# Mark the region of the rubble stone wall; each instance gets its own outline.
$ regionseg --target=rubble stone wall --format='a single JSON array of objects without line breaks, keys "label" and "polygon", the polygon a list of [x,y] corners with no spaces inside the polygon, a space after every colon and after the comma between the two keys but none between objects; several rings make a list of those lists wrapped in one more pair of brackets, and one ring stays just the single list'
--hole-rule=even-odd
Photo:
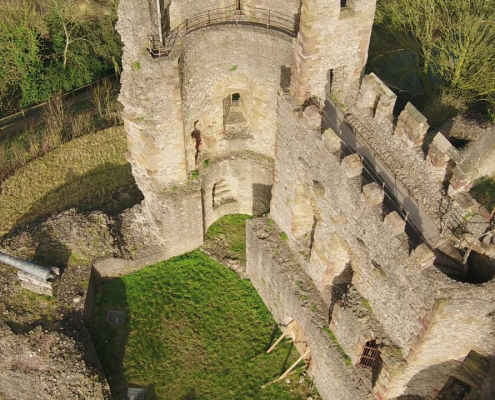
[{"label": "rubble stone wall", "polygon": [[327,312],[324,301],[308,275],[294,259],[292,254],[287,245],[280,236],[281,232],[264,218],[248,221],[247,232],[247,272],[251,281],[269,309],[279,323],[286,324],[293,320],[297,321],[303,329],[311,349],[312,358],[310,371],[322,398],[330,400],[365,400],[374,398],[371,392],[371,383],[367,386],[361,381],[362,377],[359,370],[346,364],[344,359],[337,346],[331,339],[327,327]]},{"label": "rubble stone wall", "polygon": [[[259,219],[248,223],[248,274],[280,325],[295,319],[301,327],[313,352],[312,373],[324,399],[390,399],[408,394],[432,397],[463,367],[472,350],[484,357],[493,355],[494,280],[475,285],[452,280],[434,267],[433,239],[418,246],[417,238],[406,236],[407,223],[400,207],[393,211],[381,184],[370,181],[369,172],[363,173],[365,159],[351,149],[344,149],[341,141],[343,129],[375,162],[401,192],[404,208],[419,209],[436,241],[443,230],[447,247],[472,248],[485,255],[491,252],[489,243],[481,243],[475,238],[489,227],[486,211],[468,195],[477,167],[466,161],[442,134],[436,134],[427,146],[426,137],[429,127],[425,117],[409,103],[397,118],[394,114],[396,95],[373,74],[363,77],[376,1],[348,0],[343,8],[339,0],[247,0],[242,4],[250,10],[261,7],[296,14],[301,4],[298,38],[256,27],[231,25],[200,28],[182,38],[168,56],[155,60],[145,51],[146,35],[157,29],[147,19],[154,2],[121,0],[119,26],[125,45],[121,100],[124,108],[131,166],[145,200],[128,226],[141,226],[160,242],[158,252],[142,259],[167,258],[200,246],[205,230],[222,215],[239,212],[257,215],[267,211],[272,183],[270,215],[274,222]],[[198,12],[233,4],[226,1],[172,1],[168,10],[172,27]],[[379,341],[383,364],[379,372],[346,366],[347,355],[355,365],[367,340]],[[139,261],[121,266],[114,260],[103,269],[112,275],[137,268]],[[322,131],[322,114],[332,102],[331,121],[336,128]],[[457,237],[453,228],[470,234],[469,241]],[[234,105],[233,93],[241,95]]]},{"label": "rubble stone wall", "polygon": [[[291,232],[292,216],[291,211],[297,187],[304,184],[310,194],[310,201],[324,234],[319,234],[315,239],[329,240],[333,233],[345,239],[351,249],[351,267],[354,273],[352,280],[361,295],[369,300],[370,305],[375,312],[383,315],[382,321],[384,328],[406,355],[410,351],[412,338],[421,328],[420,320],[433,306],[434,299],[428,293],[426,280],[409,259],[409,252],[403,237],[397,237],[391,227],[384,222],[381,209],[368,205],[365,198],[361,193],[363,185],[361,175],[348,178],[346,162],[341,163],[340,154],[333,154],[326,148],[321,139],[321,132],[310,127],[305,121],[302,112],[292,112],[296,106],[289,96],[281,96],[279,107],[279,134],[277,138],[277,152],[275,174],[276,185],[273,190],[271,216],[280,228],[287,233],[294,248],[299,245]],[[308,261],[305,258],[303,265],[309,270]],[[418,288],[415,292],[410,291],[411,286]],[[314,242],[314,248],[320,245]],[[326,272],[322,268],[321,275]]]},{"label": "rubble stone wall", "polygon": [[[369,339],[380,338],[401,354],[402,361],[383,370],[373,391],[384,398],[394,398],[401,395],[419,393],[431,393],[442,388],[447,381],[450,371],[455,371],[472,349],[486,356],[493,355],[492,338],[494,297],[488,288],[495,284],[493,280],[485,284],[471,284],[454,281],[435,268],[428,249],[424,244],[411,253],[404,229],[405,224],[395,212],[385,215],[382,208],[369,193],[371,188],[363,180],[359,158],[341,153],[308,117],[289,95],[281,95],[279,101],[279,134],[277,138],[275,181],[270,216],[287,235],[288,241],[303,272],[311,276],[330,310],[330,328],[334,327],[336,337],[355,362],[360,347]],[[344,272],[347,262],[351,269],[352,283],[367,304],[375,322],[370,325],[359,325],[355,317],[337,303],[340,288],[336,291],[334,287],[349,282],[349,272]],[[419,381],[414,378],[421,371],[428,368],[433,370],[436,365],[452,365],[428,383],[422,379],[422,388],[418,389]],[[301,214],[314,222],[312,231],[311,224],[301,224]],[[353,335],[349,335],[347,329],[354,325]],[[310,329],[302,323],[303,330]]]},{"label": "rubble stone wall", "polygon": [[[195,142],[191,137],[196,121],[202,137],[202,151],[210,153],[249,150],[273,157],[275,141],[277,97],[281,84],[282,68],[289,70],[292,40],[288,35],[267,30],[262,28],[226,26],[203,29],[189,34],[183,41],[184,49],[181,59],[182,89],[184,116],[184,130],[188,168],[194,170]],[[251,137],[239,139],[227,139],[224,135],[224,99],[235,93],[240,94],[240,104],[241,110],[252,132]]]},{"label": "rubble stone wall", "polygon": [[207,173],[202,184],[203,198],[203,206],[205,230],[223,215],[236,214],[260,215],[269,211],[271,195],[271,189],[273,182],[273,160],[265,157],[256,157],[246,152],[223,158],[211,160],[205,169]]}]

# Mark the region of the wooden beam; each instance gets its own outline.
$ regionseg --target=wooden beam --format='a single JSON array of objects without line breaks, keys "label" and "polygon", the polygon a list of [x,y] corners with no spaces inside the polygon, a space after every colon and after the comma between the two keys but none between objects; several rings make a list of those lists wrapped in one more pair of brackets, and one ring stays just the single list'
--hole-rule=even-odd
[{"label": "wooden beam", "polygon": [[[301,361],[307,356],[308,356],[310,352],[310,348],[308,346],[308,348],[304,354],[287,370],[278,378],[266,384],[262,385],[262,389],[266,388],[266,387],[283,379],[295,372],[298,370],[294,371],[293,372],[294,369],[299,363]],[[305,368],[308,366],[306,365],[305,365],[301,368]]]},{"label": "wooden beam", "polygon": [[290,333],[290,329],[292,325],[294,322],[294,320],[291,320],[285,327],[285,332],[282,333],[282,334],[268,350],[266,353],[271,353],[275,348],[281,341],[282,339]]},{"label": "wooden beam", "polygon": [[286,335],[286,333],[282,333],[282,334],[274,343],[267,351],[266,353],[271,353],[275,348],[282,340]]},{"label": "wooden beam", "polygon": [[[290,376],[294,374],[307,368],[308,367],[306,364],[301,367],[290,372],[286,377]],[[266,384],[262,385],[261,388],[264,389],[270,385],[279,381],[281,379],[279,378],[274,379],[276,380],[271,381]]]},{"label": "wooden beam", "polygon": [[304,354],[290,367],[289,368],[289,369],[282,374],[278,380],[281,380],[285,378],[299,363],[300,362],[310,354],[310,348],[308,347]]}]

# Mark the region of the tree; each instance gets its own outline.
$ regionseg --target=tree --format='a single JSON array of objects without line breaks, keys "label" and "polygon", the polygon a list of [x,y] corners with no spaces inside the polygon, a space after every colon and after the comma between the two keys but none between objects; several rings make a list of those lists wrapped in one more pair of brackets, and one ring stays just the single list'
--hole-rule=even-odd
[{"label": "tree", "polygon": [[436,63],[436,68],[444,81],[457,93],[468,101],[485,100],[495,106],[495,0],[459,0],[455,1],[439,0],[441,8],[441,17],[439,21],[439,27],[442,36],[436,47],[437,52]]},{"label": "tree", "polygon": [[3,65],[0,69],[0,109],[7,109],[15,108],[20,97],[26,99],[20,103],[33,103],[41,100],[44,95],[40,86],[40,77],[43,72],[45,58],[43,52],[43,41],[47,34],[47,29],[46,25],[36,9],[36,3],[32,0],[21,0],[17,1],[5,0],[0,0],[0,65]]},{"label": "tree", "polygon": [[87,16],[83,13],[78,11],[77,2],[74,0],[50,0],[49,4],[51,17],[60,25],[59,32],[63,34],[64,39],[63,52],[63,68],[66,69],[68,60],[73,54],[71,50],[74,44],[79,41],[84,41],[89,42],[89,36],[88,32],[84,27],[88,25]]},{"label": "tree", "polygon": [[396,67],[392,62],[400,60],[398,69],[402,80],[418,87],[430,99],[446,94],[462,100],[467,106],[477,102],[485,102],[495,108],[495,12],[495,0],[378,0],[375,25],[370,52],[370,63],[372,70],[375,63],[389,59],[392,69]]},{"label": "tree", "polygon": [[44,101],[60,91],[68,91],[99,79],[114,70],[116,60],[121,60],[121,44],[120,39],[114,28],[116,17],[115,4],[102,0],[0,0],[0,77],[0,111],[5,110],[10,111]]}]

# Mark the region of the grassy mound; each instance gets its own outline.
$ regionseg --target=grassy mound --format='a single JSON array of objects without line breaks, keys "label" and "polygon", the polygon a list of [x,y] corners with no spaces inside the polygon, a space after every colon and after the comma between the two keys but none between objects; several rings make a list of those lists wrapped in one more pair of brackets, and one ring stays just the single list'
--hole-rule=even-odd
[{"label": "grassy mound", "polygon": [[20,227],[37,219],[75,207],[82,211],[98,209],[108,212],[118,212],[140,201],[142,196],[135,183],[129,163],[125,160],[126,138],[123,127],[114,127],[72,140],[46,155],[27,164],[2,184],[0,195],[0,236],[15,228]]},{"label": "grassy mound", "polygon": [[210,226],[205,236],[205,247],[208,251],[217,254],[220,260],[225,259],[235,260],[239,261],[241,265],[246,265],[246,237],[245,226],[246,220],[253,217],[243,214],[234,214],[222,217]]},{"label": "grassy mound", "polygon": [[[261,389],[262,385],[276,378],[298,358],[298,352],[288,343],[281,345],[272,353],[266,354],[267,349],[280,333],[276,323],[249,281],[240,279],[237,275],[198,250],[186,255],[162,262],[122,278],[107,281],[97,295],[91,325],[93,339],[116,399],[125,398],[126,384],[148,386],[158,399],[213,399],[217,400],[240,399],[305,399],[312,393],[308,386],[297,384],[298,377],[289,385],[284,381]],[[127,312],[125,326],[112,326],[105,321],[107,309],[121,309]]]}]

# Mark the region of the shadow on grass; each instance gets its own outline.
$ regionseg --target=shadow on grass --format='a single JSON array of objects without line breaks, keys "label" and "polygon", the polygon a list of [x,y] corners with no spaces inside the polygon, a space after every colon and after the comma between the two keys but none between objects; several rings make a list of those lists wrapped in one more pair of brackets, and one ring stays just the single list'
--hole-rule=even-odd
[{"label": "shadow on grass", "polygon": [[80,212],[100,210],[110,215],[116,215],[142,201],[144,197],[138,188],[133,177],[130,164],[119,165],[112,163],[105,163],[83,175],[78,175],[70,170],[65,179],[66,183],[46,194],[21,215],[13,216],[11,221],[7,222],[11,227],[9,234],[14,233],[16,229],[43,218],[73,208]]},{"label": "shadow on grass", "polygon": [[288,363],[290,359],[294,347],[294,343],[292,342],[291,342],[288,349],[287,354],[281,368],[280,373],[281,374],[283,374],[289,367]]},{"label": "shadow on grass", "polygon": [[[123,363],[125,354],[125,349],[130,330],[130,323],[131,315],[129,315],[125,283],[120,277],[104,282],[99,292],[95,295],[92,317],[89,324],[91,336],[104,371],[112,392],[112,398],[115,400],[125,400],[127,397],[126,393],[128,384],[125,376]],[[126,315],[125,320],[123,325],[114,325],[107,322],[107,314],[109,309],[116,310],[125,311]]]},{"label": "shadow on grass", "polygon": [[264,350],[262,351],[266,352],[273,344],[275,339],[277,339],[282,333],[280,329],[277,325],[274,325],[274,329],[272,331],[270,338],[265,346]]},{"label": "shadow on grass", "polygon": [[184,397],[183,396],[181,400],[200,400],[196,393],[195,389],[189,389],[185,396]]}]

